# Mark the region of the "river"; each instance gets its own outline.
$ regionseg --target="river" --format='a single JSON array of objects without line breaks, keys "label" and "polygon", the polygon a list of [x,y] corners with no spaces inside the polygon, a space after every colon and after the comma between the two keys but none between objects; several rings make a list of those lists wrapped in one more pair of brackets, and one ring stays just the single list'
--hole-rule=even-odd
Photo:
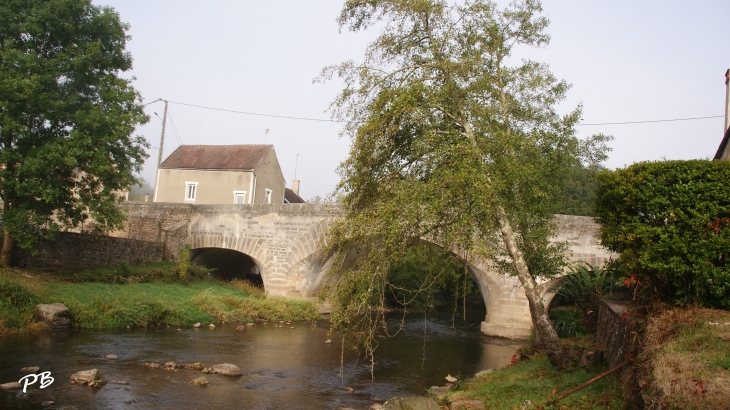
[{"label": "river", "polygon": [[[504,367],[509,362],[519,342],[485,337],[480,334],[477,326],[468,326],[483,317],[483,307],[472,313],[465,323],[458,319],[453,329],[451,314],[431,315],[424,321],[423,315],[408,315],[400,333],[392,338],[378,338],[379,346],[376,352],[375,381],[371,380],[369,364],[346,350],[342,379],[340,373],[341,345],[335,333],[330,344],[325,344],[328,334],[328,321],[320,320],[314,328],[310,322],[291,323],[295,328],[258,325],[243,332],[236,332],[234,324],[220,325],[215,328],[185,328],[180,332],[168,327],[93,331],[54,331],[32,336],[24,335],[0,338],[0,383],[16,381],[23,376],[18,369],[28,366],[40,366],[41,372],[50,371],[55,382],[45,388],[29,388],[28,393],[0,391],[0,409],[56,408],[103,409],[331,409],[341,406],[365,410],[374,402],[397,396],[422,395],[429,386],[444,384],[446,374],[470,376],[483,369]],[[164,363],[168,361],[183,363],[201,362],[206,366],[222,363],[235,364],[243,370],[243,376],[232,378],[207,374],[210,385],[203,387],[186,383],[202,374],[189,370],[170,371],[145,367],[146,362]],[[71,373],[97,368],[109,383],[99,389],[70,384]],[[393,314],[388,318],[391,328],[400,322],[398,314]],[[107,354],[118,355],[118,360],[104,359]],[[44,401],[54,401],[53,406],[41,407]]]}]

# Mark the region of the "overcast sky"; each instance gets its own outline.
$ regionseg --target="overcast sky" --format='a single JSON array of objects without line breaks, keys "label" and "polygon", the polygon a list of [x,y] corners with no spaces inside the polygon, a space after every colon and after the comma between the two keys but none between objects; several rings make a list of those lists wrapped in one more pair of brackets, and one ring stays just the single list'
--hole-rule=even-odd
[{"label": "overcast sky", "polygon": [[[295,117],[329,119],[328,107],[342,85],[334,81],[325,85],[311,83],[323,67],[351,59],[360,61],[366,44],[376,33],[340,33],[335,21],[343,1],[330,0],[224,1],[155,0],[100,0],[93,3],[113,6],[131,27],[127,47],[134,57],[135,86],[148,103],[160,98],[176,102],[232,110]],[[543,0],[544,15],[550,19],[551,44],[541,49],[525,49],[520,55],[549,64],[554,74],[574,85],[562,107],[566,110],[580,103],[584,104],[583,124],[653,120],[724,115],[725,94],[724,73],[730,66],[729,1],[641,1],[616,0],[609,2]],[[301,196],[306,199],[331,193],[337,182],[336,166],[347,157],[350,141],[339,137],[340,125],[331,122],[296,120],[213,111],[170,103],[164,149],[165,157],[181,144],[274,144],[288,187],[294,178],[296,154],[300,155],[296,175],[301,181]],[[580,136],[601,132],[615,137],[607,167],[621,167],[640,160],[712,158],[722,137],[724,118],[700,120],[626,125],[580,126]],[[137,130],[154,146],[141,176],[154,182],[162,120],[163,102],[146,106],[152,121]]]}]

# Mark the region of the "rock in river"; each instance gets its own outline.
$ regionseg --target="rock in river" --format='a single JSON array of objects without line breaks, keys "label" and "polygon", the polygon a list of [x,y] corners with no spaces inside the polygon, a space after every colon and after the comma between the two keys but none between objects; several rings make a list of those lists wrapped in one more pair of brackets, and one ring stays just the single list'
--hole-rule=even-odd
[{"label": "rock in river", "polygon": [[41,368],[37,366],[33,366],[31,367],[24,367],[20,369],[20,372],[23,373],[37,373],[40,369]]},{"label": "rock in river", "polygon": [[21,384],[17,382],[10,382],[8,383],[0,384],[0,389],[3,390],[18,390],[22,388]]},{"label": "rock in river", "polygon": [[209,385],[209,382],[205,376],[201,376],[191,381],[190,383],[196,385],[200,386],[204,386]]},{"label": "rock in river", "polygon": [[223,364],[215,365],[210,368],[211,372],[224,376],[231,376],[233,377],[242,375],[242,372],[238,366],[230,364],[225,363]]},{"label": "rock in river", "polygon": [[36,306],[37,316],[42,321],[50,328],[55,329],[62,329],[69,328],[71,322],[69,316],[68,309],[63,303],[54,303],[52,304],[40,304]]},{"label": "rock in river", "polygon": [[100,372],[96,369],[90,369],[92,370],[81,371],[74,374],[70,378],[72,383],[77,383],[91,387],[105,384],[103,377]]}]

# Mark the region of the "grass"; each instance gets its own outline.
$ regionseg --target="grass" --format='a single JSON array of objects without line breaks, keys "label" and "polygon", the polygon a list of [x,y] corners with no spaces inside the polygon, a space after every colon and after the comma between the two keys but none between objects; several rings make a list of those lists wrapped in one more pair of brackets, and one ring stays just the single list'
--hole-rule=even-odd
[{"label": "grass", "polygon": [[586,335],[588,332],[581,323],[581,315],[573,307],[565,306],[550,308],[550,318],[554,325],[556,331],[561,338],[571,338],[580,337]]},{"label": "grass", "polygon": [[689,309],[669,309],[652,316],[648,324],[645,350],[641,358],[643,362],[645,401],[654,408],[681,409],[714,409],[727,408],[730,395],[730,312],[726,311],[700,308]]},{"label": "grass", "polygon": [[620,381],[614,376],[608,376],[598,381],[562,400],[556,401],[558,395],[590,379],[606,369],[600,368],[575,368],[559,370],[549,364],[548,360],[542,355],[536,355],[525,360],[521,360],[509,367],[457,384],[457,390],[448,392],[444,399],[444,403],[450,399],[473,399],[483,401],[487,409],[518,409],[526,400],[530,400],[537,408],[545,410],[562,409],[623,409],[623,402]]},{"label": "grass", "polygon": [[261,289],[242,281],[223,282],[213,279],[198,279],[180,280],[166,274],[170,267],[175,274],[175,264],[153,264],[146,267],[104,268],[98,277],[83,282],[92,270],[80,273],[63,273],[58,276],[19,270],[0,270],[0,335],[21,331],[37,329],[39,325],[35,319],[35,304],[61,302],[69,308],[73,327],[93,329],[127,327],[142,327],[160,324],[175,326],[191,325],[195,323],[247,322],[259,319],[280,320],[311,320],[319,317],[316,306],[310,302],[266,297]]}]

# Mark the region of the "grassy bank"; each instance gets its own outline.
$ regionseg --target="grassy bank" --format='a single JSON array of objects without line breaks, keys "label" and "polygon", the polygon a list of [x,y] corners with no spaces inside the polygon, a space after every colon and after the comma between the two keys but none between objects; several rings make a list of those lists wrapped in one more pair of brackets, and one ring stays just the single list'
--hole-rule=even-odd
[{"label": "grassy bank", "polygon": [[730,396],[730,312],[722,310],[698,308],[684,309],[675,308],[662,311],[652,316],[648,322],[644,353],[640,356],[643,372],[642,389],[646,404],[652,408],[685,409],[725,409],[729,407],[728,400]]},{"label": "grassy bank", "polygon": [[148,326],[161,323],[173,326],[184,326],[196,323],[245,322],[257,319],[308,320],[319,317],[316,306],[310,302],[264,296],[261,290],[245,283],[236,281],[225,283],[209,278],[205,272],[197,272],[197,277],[191,275],[185,280],[178,278],[176,264],[163,263],[137,267],[105,268],[99,271],[51,274],[19,270],[0,270],[0,335],[44,328],[35,319],[35,306],[39,303],[61,302],[68,307],[72,318],[72,326],[79,328],[104,328]]},{"label": "grassy bank", "polygon": [[556,402],[557,396],[603,372],[606,368],[575,368],[559,370],[552,366],[544,356],[536,355],[527,359],[521,360],[509,367],[489,373],[480,377],[459,383],[457,389],[449,391],[445,397],[444,403],[451,399],[470,399],[483,401],[487,409],[519,409],[526,400],[530,400],[538,409],[548,410],[555,409],[623,409],[623,403],[621,387],[616,377],[608,376],[562,400]]}]

